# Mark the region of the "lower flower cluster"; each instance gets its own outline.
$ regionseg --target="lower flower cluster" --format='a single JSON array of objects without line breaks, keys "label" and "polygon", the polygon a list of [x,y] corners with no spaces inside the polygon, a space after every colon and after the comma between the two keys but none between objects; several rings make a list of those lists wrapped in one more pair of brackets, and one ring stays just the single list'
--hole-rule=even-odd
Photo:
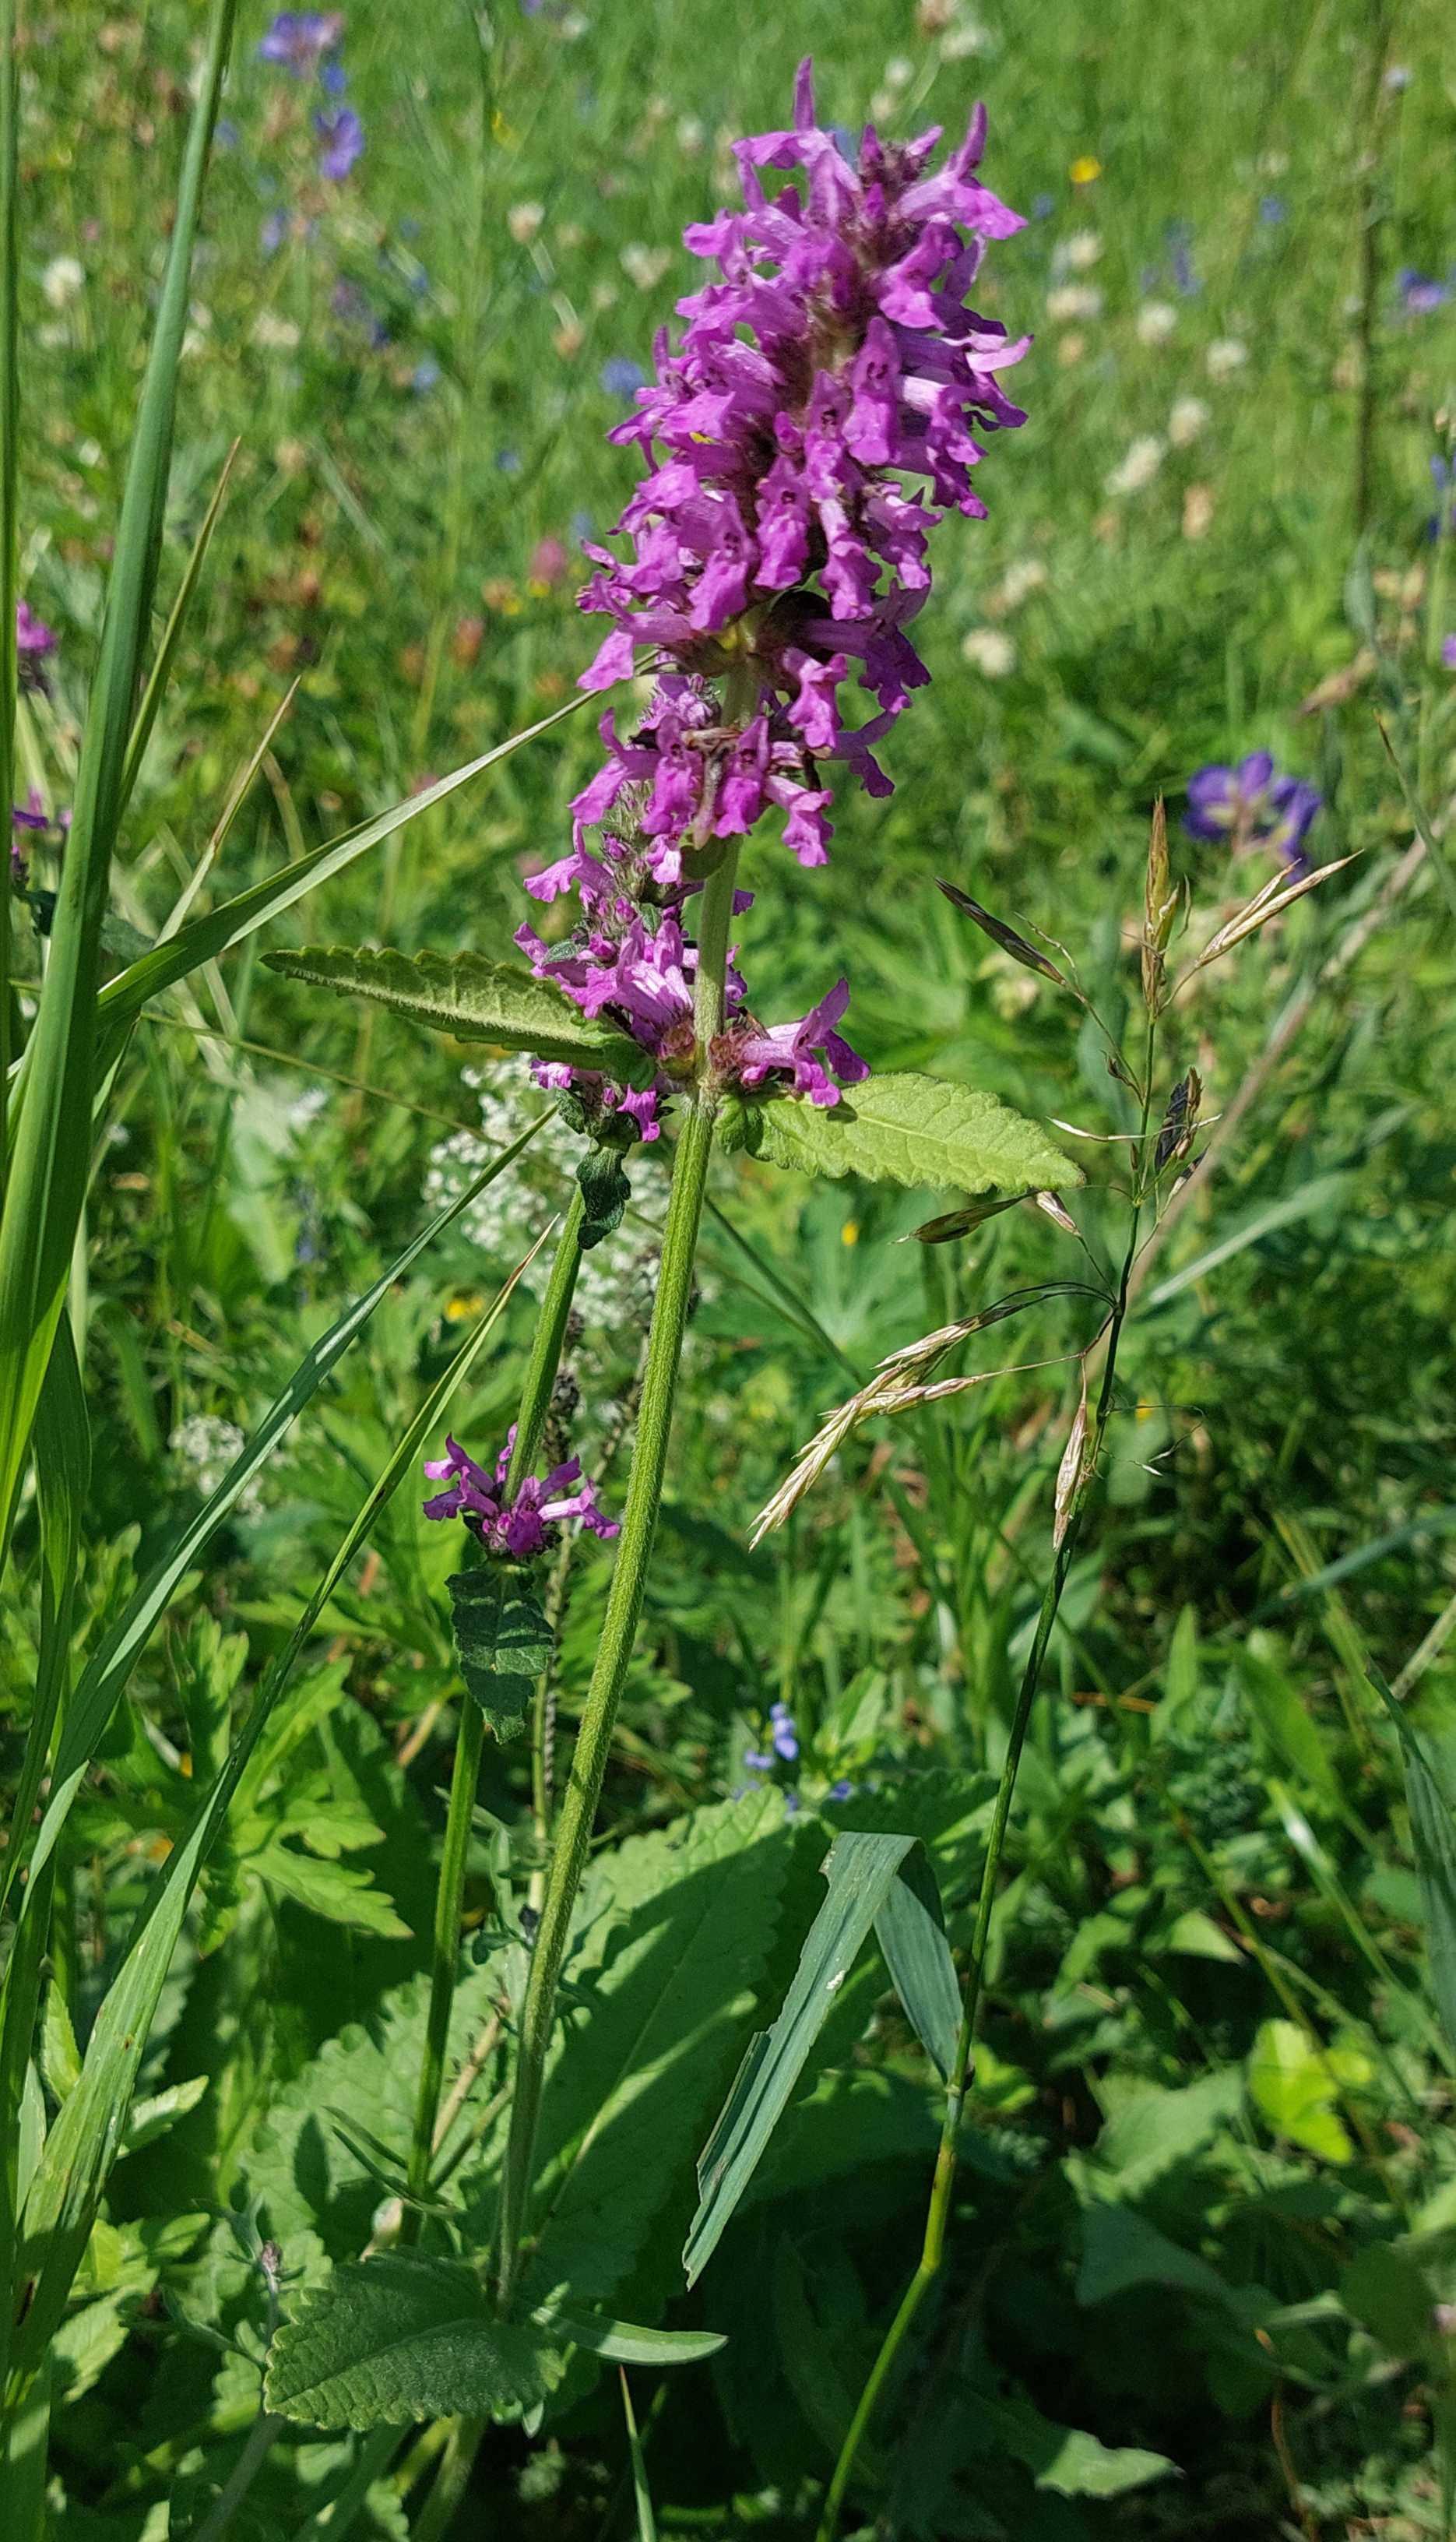
[{"label": "lower flower cluster", "polygon": [[[526,882],[532,896],[549,903],[574,890],[580,913],[571,933],[549,943],[528,924],[515,936],[539,976],[550,981],[589,1016],[608,1015],[658,1063],[655,1084],[641,1091],[627,1090],[559,1063],[537,1064],[542,1084],[571,1096],[594,1131],[614,1116],[644,1141],[659,1136],[662,1105],[692,1075],[695,1049],[693,1002],[697,955],[684,926],[689,904],[702,884],[684,875],[680,811],[659,799],[663,771],[674,750],[689,751],[688,736],[713,732],[718,710],[705,681],[671,676],[658,684],[644,727],[659,733],[669,721],[678,738],[659,759],[654,786],[637,774],[635,740],[619,745],[620,780],[594,809],[602,827],[593,846],[578,829],[572,852]],[[840,1087],[864,1080],[869,1068],[837,1031],[849,999],[843,978],[804,1017],[766,1029],[750,1013],[744,978],[730,958],[725,985],[725,1025],[707,1055],[719,1084],[782,1091],[827,1107],[838,1101]],[[736,915],[752,906],[752,893],[735,894]]]},{"label": "lower flower cluster", "polygon": [[616,1537],[619,1525],[601,1514],[592,1482],[583,1476],[580,1460],[574,1458],[555,1465],[543,1477],[529,1476],[509,1498],[505,1488],[515,1438],[514,1424],[491,1472],[474,1461],[453,1437],[447,1437],[445,1458],[424,1464],[427,1477],[448,1486],[423,1503],[424,1516],[434,1521],[460,1518],[490,1553],[525,1561],[545,1550],[559,1527],[572,1520],[602,1538]]}]

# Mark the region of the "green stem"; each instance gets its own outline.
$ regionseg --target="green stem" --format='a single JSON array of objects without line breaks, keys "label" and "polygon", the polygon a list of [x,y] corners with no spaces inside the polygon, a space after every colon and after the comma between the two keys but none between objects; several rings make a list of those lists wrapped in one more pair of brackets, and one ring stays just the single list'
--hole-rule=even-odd
[{"label": "green stem", "polygon": [[[433,1929],[430,1997],[407,2170],[410,2197],[418,2201],[428,2188],[458,1965],[465,1889],[485,1723],[481,1708],[468,1695],[462,1711],[454,1760]],[[505,1486],[508,1501],[532,1471],[547,1418],[580,1263],[584,1202],[576,1190],[559,1238],[527,1368]],[[400,2237],[406,2245],[417,2239],[422,2215],[417,2206],[405,2206]]]},{"label": "green stem", "polygon": [[[941,2269],[957,2169],[957,2140],[970,2069],[1001,1860],[1020,1760],[1044,1664],[1070,1566],[1081,1533],[1090,1469],[1090,1455],[1075,1485],[1062,1539],[1056,1551],[1020,1685],[988,1835],[956,2051],[951,2070],[920,2258],[861,2393],[837,2458],[815,2542],[833,2542],[854,2464],[883,2389],[921,2303]],[[1148,1024],[1142,1090],[1141,1124],[1128,1240],[1115,1307],[1107,1327],[1107,1347],[1095,1417],[1089,1428],[1089,1451],[1102,1437],[1112,1408],[1118,1346],[1127,1311],[1146,1187],[1144,1153],[1151,1114],[1154,1024]]]},{"label": "green stem", "polygon": [[694,1010],[700,1074],[677,1146],[634,1450],[618,1554],[600,1643],[563,1800],[525,2002],[501,2199],[498,2280],[502,2305],[513,2290],[526,2214],[545,2072],[553,2025],[555,1995],[612,1744],[618,1704],[634,1644],[662,1491],[679,1365],[691,1300],[696,1242],[718,1100],[705,1061],[709,1043],[723,1027],[726,955],[732,916],[736,855],[731,852],[706,884],[702,893]]}]

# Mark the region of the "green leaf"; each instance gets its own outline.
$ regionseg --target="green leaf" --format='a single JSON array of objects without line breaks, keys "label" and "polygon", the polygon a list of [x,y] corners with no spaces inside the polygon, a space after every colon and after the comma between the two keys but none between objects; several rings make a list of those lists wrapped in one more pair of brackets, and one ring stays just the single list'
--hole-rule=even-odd
[{"label": "green leaf", "polygon": [[1273,2018],[1260,2026],[1248,2063],[1248,2085],[1251,2098],[1280,2136],[1327,2161],[1341,2165],[1350,2160],[1355,2148],[1336,2107],[1341,2092],[1369,2083],[1375,2070],[1361,2050],[1345,2045],[1320,2049],[1296,2022]]},{"label": "green leaf", "polygon": [[1386,1682],[1371,1670],[1371,1678],[1395,1723],[1401,1743],[1413,1847],[1424,1913],[1431,1993],[1448,2042],[1456,2049],[1456,1823],[1424,1749]]},{"label": "green leaf", "polygon": [[288,1897],[328,1921],[388,1938],[408,1938],[410,1929],[395,1911],[392,1901],[374,1885],[370,1873],[296,1850],[275,1838],[245,1858],[242,1866],[274,1892]]},{"label": "green leaf", "polygon": [[833,1177],[848,1175],[919,1188],[954,1187],[974,1192],[992,1187],[1012,1192],[1075,1185],[1082,1175],[1040,1126],[1026,1120],[989,1094],[955,1083],[912,1074],[872,1076],[830,1108],[788,1096],[764,1101],[750,1144],[769,1163]]},{"label": "green leaf", "polygon": [[900,2000],[942,2080],[948,2080],[954,2061],[962,2013],[961,1988],[945,1932],[938,1886],[928,1856],[916,1845],[902,1864],[875,1918],[875,1934]]},{"label": "green leaf", "polygon": [[1290,1677],[1279,1663],[1278,1645],[1272,1634],[1257,1631],[1235,1657],[1238,1680],[1248,1698],[1264,1742],[1294,1777],[1305,1796],[1334,1806],[1340,1790],[1335,1770],[1319,1731]]},{"label": "green leaf", "polygon": [[697,2361],[718,2353],[726,2344],[722,2334],[707,2332],[673,2332],[567,2310],[549,2305],[541,2307],[533,2317],[539,2325],[558,2339],[560,2345],[576,2345],[611,2361],[664,2366]]},{"label": "green leaf", "polygon": [[518,1572],[498,1561],[487,1560],[449,1579],[456,1648],[467,1688],[481,1709],[498,1741],[520,1734],[537,1683],[550,1657],[550,1629],[542,1606]]},{"label": "green leaf", "polygon": [[[755,1992],[773,1944],[781,1895],[799,1840],[775,1791],[692,1812],[664,1830],[623,1841],[594,1862],[584,1883],[568,1975],[587,2015],[562,2026],[546,2074],[531,2229],[540,2239],[527,2281],[526,2302],[553,2304],[565,2288],[573,2307],[610,2308],[630,2277],[632,2313],[639,2319],[678,2289],[671,2260],[691,2211],[692,2154],[727,2086],[758,2009]],[[495,2209],[493,2175],[480,2183],[477,2230],[483,2235]]]},{"label": "green leaf", "polygon": [[198,2105],[210,2087],[211,2077],[205,2074],[191,2077],[132,2105],[128,2115],[120,2150],[127,2155],[140,2150],[162,2136]]},{"label": "green leaf", "polygon": [[1203,2146],[1238,2114],[1243,2098],[1243,2078],[1237,2067],[1203,2074],[1186,2086],[1171,2089],[1138,2079],[1128,2079],[1119,2093],[1090,2157],[1072,2156],[1073,2177],[1088,2182],[1103,2198],[1137,2199],[1163,2173]]},{"label": "green leaf", "polygon": [[1141,2214],[1128,2207],[1096,2202],[1084,2209],[1082,2220],[1082,2257],[1075,2289],[1077,2302],[1087,2307],[1109,2299],[1134,2286],[1152,2284],[1179,2290],[1238,2312],[1237,2293],[1204,2259],[1171,2239]]},{"label": "green leaf", "polygon": [[592,1248],[618,1228],[631,1199],[631,1187],[619,1154],[611,1148],[592,1147],[577,1167],[577,1179],[586,1209],[580,1238],[583,1250]]},{"label": "green leaf", "polygon": [[609,1075],[634,1086],[651,1084],[656,1068],[651,1055],[610,1022],[586,1016],[550,981],[539,978],[523,965],[498,962],[469,950],[448,957],[429,952],[411,956],[393,949],[320,948],[266,954],[266,965],[284,976],[376,1002],[406,1017],[463,1040],[476,1040]]},{"label": "green leaf", "polygon": [[795,1976],[775,2024],[753,2040],[697,2165],[699,2201],[683,2253],[689,2284],[695,2282],[715,2249],[790,2097],[810,2052],[915,1838],[905,1833],[845,1832],[837,1835],[822,1869],[829,1891],[803,1946]]},{"label": "green leaf", "polygon": [[292,2420],[314,2427],[362,2430],[462,2415],[507,2423],[536,2408],[561,2378],[563,2355],[539,2326],[499,2320],[474,2272],[459,2263],[427,2255],[396,2253],[336,2267],[327,2281],[300,2293],[274,2337],[265,2383],[266,2406]]},{"label": "green leaf", "polygon": [[1139,2447],[1109,2447],[1089,2430],[1061,2426],[1049,2420],[1026,2399],[1003,2400],[979,2391],[968,2399],[968,2415],[990,2441],[983,2450],[1000,2449],[1033,2472],[1035,2487],[1067,2497],[1113,2498],[1178,2472],[1178,2465],[1168,2457]]}]

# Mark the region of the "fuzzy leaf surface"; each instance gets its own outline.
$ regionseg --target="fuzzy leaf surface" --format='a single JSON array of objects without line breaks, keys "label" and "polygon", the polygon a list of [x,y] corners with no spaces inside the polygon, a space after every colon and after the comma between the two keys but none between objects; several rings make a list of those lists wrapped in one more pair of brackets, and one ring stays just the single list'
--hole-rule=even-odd
[{"label": "fuzzy leaf surface", "polygon": [[957,1188],[975,1193],[989,1188],[1017,1193],[1037,1188],[1065,1188],[1081,1182],[1080,1173],[1041,1126],[1022,1117],[989,1093],[953,1082],[908,1073],[875,1075],[828,1108],[791,1097],[772,1098],[761,1106],[750,1143],[761,1158],[775,1164],[830,1177],[850,1175],[916,1188]]},{"label": "fuzzy leaf surface", "polygon": [[537,1682],[550,1656],[550,1630],[542,1605],[510,1569],[488,1560],[449,1579],[456,1649],[468,1690],[479,1705],[498,1741],[519,1735]]},{"label": "fuzzy leaf surface", "polygon": [[522,965],[496,962],[476,952],[408,955],[397,950],[333,946],[267,954],[267,966],[288,977],[379,1003],[409,1019],[464,1040],[478,1040],[609,1075],[635,1086],[652,1082],[654,1062],[630,1037],[604,1021],[587,1017],[558,990]]},{"label": "fuzzy leaf surface", "polygon": [[395,2253],[337,2267],[327,2281],[301,2293],[274,2337],[265,2389],[268,2408],[309,2426],[359,2430],[462,2415],[507,2422],[536,2407],[560,2378],[563,2353],[539,2326],[500,2321],[474,2272],[456,2262],[418,2253]]}]

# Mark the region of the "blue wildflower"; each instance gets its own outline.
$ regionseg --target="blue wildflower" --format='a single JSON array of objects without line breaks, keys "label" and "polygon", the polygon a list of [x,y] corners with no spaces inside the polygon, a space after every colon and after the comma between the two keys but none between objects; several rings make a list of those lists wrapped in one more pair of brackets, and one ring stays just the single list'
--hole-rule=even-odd
[{"label": "blue wildflower", "polygon": [[365,147],[364,127],[360,118],[353,109],[346,106],[316,113],[314,119],[315,129],[323,145],[319,162],[319,175],[330,182],[341,182],[346,179]]},{"label": "blue wildflower", "polygon": [[639,365],[628,357],[616,354],[603,363],[599,377],[602,389],[609,395],[630,402],[637,390],[646,384],[646,374]]}]

